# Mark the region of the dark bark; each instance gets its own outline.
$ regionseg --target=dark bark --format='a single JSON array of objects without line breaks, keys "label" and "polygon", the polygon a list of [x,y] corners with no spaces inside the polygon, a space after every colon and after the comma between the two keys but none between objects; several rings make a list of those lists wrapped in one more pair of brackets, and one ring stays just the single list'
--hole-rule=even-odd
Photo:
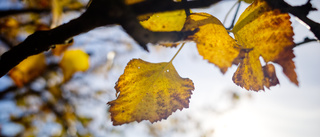
[{"label": "dark bark", "polygon": [[[131,5],[125,5],[122,0],[92,0],[92,2],[86,11],[78,18],[51,30],[45,31],[38,31],[31,35],[24,41],[5,53],[0,58],[0,78],[15,66],[28,57],[48,50],[52,47],[52,45],[65,43],[71,38],[79,34],[87,32],[95,28],[108,25],[120,24],[128,34],[134,38],[143,48],[147,50],[146,43],[155,43],[165,41],[169,41],[173,42],[185,39],[195,32],[180,32],[176,31],[172,32],[153,32],[145,29],[137,22],[136,16],[139,15],[149,13],[182,9],[206,7],[211,5],[220,1],[221,0],[199,0],[178,2],[174,2],[171,0],[147,0],[143,2]],[[320,24],[313,21],[306,17],[309,11],[315,10],[311,5],[309,0],[306,5],[294,7],[289,5],[282,0],[266,0],[272,8],[277,8],[284,12],[290,13],[296,16],[310,26],[312,31],[319,40],[320,34]]]},{"label": "dark bark", "polygon": [[[34,8],[30,8],[28,9],[18,9],[4,10],[0,10],[0,18],[8,16],[16,15],[20,14],[31,13],[38,13],[36,14],[44,13],[48,13],[52,11],[53,10],[48,8],[46,9],[40,9]],[[79,7],[71,9],[67,8],[63,10],[64,12],[71,11],[78,11],[86,8],[84,7]]]},{"label": "dark bark", "polygon": [[0,10],[0,18],[13,15],[27,13],[40,13],[49,12],[52,10],[48,9],[15,9],[11,10],[4,10],[6,11]]},{"label": "dark bark", "polygon": [[[163,41],[171,41],[173,42],[185,39],[189,35],[193,34],[193,32],[153,32],[145,29],[137,22],[136,15],[155,12],[184,9],[183,4],[191,8],[198,7],[204,7],[210,5],[219,1],[220,0],[200,0],[181,3],[177,2],[173,2],[170,0],[148,0],[139,4],[130,5],[126,5],[120,0],[92,0],[91,4],[85,12],[80,17],[58,27],[47,31],[38,31],[27,37],[27,39],[18,45],[9,50],[0,57],[0,78],[11,69],[28,57],[49,50],[52,46],[52,45],[65,43],[71,38],[79,34],[87,32],[95,28],[108,25],[117,24],[121,24],[127,33],[133,37],[143,48],[147,50],[146,45],[148,42],[155,43]],[[31,11],[29,12],[41,12],[37,10]]]}]

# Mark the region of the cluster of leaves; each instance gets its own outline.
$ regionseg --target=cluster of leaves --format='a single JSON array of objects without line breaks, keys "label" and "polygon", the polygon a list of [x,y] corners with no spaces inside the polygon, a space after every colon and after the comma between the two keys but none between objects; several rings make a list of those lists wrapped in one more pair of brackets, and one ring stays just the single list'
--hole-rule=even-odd
[{"label": "cluster of leaves", "polygon": [[71,101],[74,95],[70,96],[66,96],[66,92],[59,87],[61,86],[55,86],[49,87],[44,90],[38,90],[32,89],[28,84],[22,89],[11,89],[13,95],[17,105],[21,111],[22,109],[24,113],[13,113],[10,117],[10,121],[23,126],[23,130],[19,131],[15,136],[33,136],[37,134],[40,135],[38,131],[45,130],[40,125],[57,123],[56,124],[60,125],[60,130],[52,130],[49,134],[52,136],[59,136],[69,134],[69,135],[88,136],[92,136],[90,132],[87,130],[80,131],[76,129],[80,126],[86,128],[87,128],[92,120],[92,118],[80,114],[76,112],[77,102]]},{"label": "cluster of leaves", "polygon": [[[35,0],[30,0],[26,1],[27,8],[47,9],[52,7],[52,22],[48,24],[48,23],[41,22],[41,17],[37,14],[28,14],[30,20],[34,22],[28,24],[28,28],[27,32],[32,33],[39,30],[47,30],[51,28],[60,24],[57,20],[61,20],[61,14],[65,7],[76,9],[83,6],[79,2],[72,0],[65,1],[57,0],[59,1],[51,0],[53,1]],[[55,56],[63,56],[59,64],[63,71],[64,75],[64,81],[68,81],[75,72],[82,71],[86,71],[89,67],[89,57],[84,51],[79,49],[67,50],[73,43],[72,39],[70,42],[65,44],[55,45],[51,52]],[[25,60],[18,65],[9,72],[10,77],[12,78],[18,87],[22,87],[39,76],[45,71],[47,66],[46,57],[47,56],[43,53],[34,55]],[[2,20],[1,25],[2,38],[7,40],[9,44],[10,43],[17,43],[9,39],[16,40],[19,33],[22,33],[21,27],[25,27],[25,24],[21,23],[25,20],[21,20],[17,17],[9,17]],[[32,23],[37,22],[39,23]],[[5,33],[8,32],[9,34]]]},{"label": "cluster of leaves", "polygon": [[[215,17],[206,13],[190,13],[189,9],[150,14],[138,16],[140,25],[148,31],[143,31],[141,35],[151,32],[189,32],[187,37],[184,41],[177,43],[163,42],[158,44],[168,47],[175,47],[182,43],[181,49],[185,42],[192,41],[196,43],[199,54],[206,60],[216,66],[224,73],[233,65],[239,65],[232,78],[235,84],[248,90],[259,91],[280,84],[275,72],[274,63],[279,64],[283,69],[284,74],[288,77],[291,82],[298,85],[297,77],[295,70],[293,49],[295,44],[293,41],[293,31],[288,13],[284,13],[279,9],[273,9],[265,0],[245,0],[245,2],[252,3],[241,15],[231,30],[226,30],[223,24]],[[115,87],[117,94],[117,99],[109,102],[110,107],[109,111],[114,125],[120,125],[135,121],[149,120],[151,123],[165,119],[178,109],[189,108],[189,100],[194,89],[193,82],[187,78],[181,78],[175,69],[172,63],[176,55],[168,62],[156,63],[152,63],[138,59],[134,59],[130,61],[117,82]],[[8,73],[19,87],[39,76],[46,67],[45,55],[41,53],[25,60]],[[80,50],[71,50],[63,51],[71,44],[67,44],[53,53],[58,56],[63,56],[59,65],[62,69],[64,74],[64,81],[69,80],[75,72],[87,70],[89,66],[88,55]],[[133,33],[135,29],[129,30],[128,27],[137,22],[124,22],[121,24],[129,34]],[[142,0],[125,0],[124,3],[131,5],[146,1]],[[145,44],[141,37],[136,35],[132,35],[139,44]],[[58,18],[61,12],[61,8],[54,11],[53,19]],[[7,22],[8,26],[15,26],[14,23]],[[131,19],[131,15],[121,16]],[[233,32],[234,38],[228,34]],[[265,63],[260,62],[261,57]],[[154,42],[151,38],[149,42]],[[142,46],[146,49],[145,45]]]},{"label": "cluster of leaves", "polygon": [[[86,135],[91,136],[90,132],[86,131],[77,131],[77,126],[87,127],[92,119],[92,118],[81,115],[76,112],[77,103],[72,101],[75,95],[71,96],[67,96],[61,85],[71,79],[73,74],[80,71],[86,71],[89,67],[89,55],[80,49],[66,49],[74,44],[72,40],[70,43],[58,45],[47,54],[43,53],[31,56],[9,71],[8,75],[11,77],[15,84],[15,86],[10,87],[1,92],[0,99],[11,98],[16,101],[17,107],[25,113],[15,113],[10,117],[10,121],[21,125],[25,128],[16,136],[33,136],[39,132],[39,127],[36,123],[48,123],[55,122],[61,126],[61,130],[51,135],[57,136],[66,134],[83,136]],[[0,21],[0,39],[10,48],[21,42],[21,38],[25,33],[29,34],[41,30],[48,30],[60,24],[61,15],[64,10],[78,11],[86,6],[77,0],[49,0],[27,0],[23,2],[26,10],[22,9],[19,11],[24,13],[14,16],[8,16],[15,13],[15,11],[8,12],[8,15],[1,18]],[[61,81],[53,84],[44,84],[47,86],[40,88],[34,88],[30,82],[36,79],[41,81],[45,80],[47,82],[51,80]],[[63,81],[56,77],[60,74],[55,72],[61,69],[63,73]],[[52,12],[52,22],[48,22],[45,18]],[[29,13],[29,9],[37,9],[35,12]],[[59,61],[47,61],[53,58],[57,58]]]},{"label": "cluster of leaves", "polygon": [[[215,17],[206,13],[193,13],[187,17],[183,10],[170,12],[158,13],[154,14],[146,20],[141,21],[142,26],[153,31],[198,31],[192,35],[187,39],[194,41],[197,45],[198,52],[206,60],[220,68],[221,72],[225,73],[233,64],[238,65],[238,69],[234,74],[233,79],[234,83],[248,90],[258,91],[279,84],[275,71],[275,67],[271,62],[279,64],[288,78],[298,86],[297,76],[295,72],[295,66],[292,60],[294,56],[292,48],[294,47],[293,38],[293,30],[291,26],[290,17],[287,13],[281,13],[279,9],[272,9],[264,0],[256,0],[242,13],[232,30],[226,30],[222,23]],[[151,63],[138,59],[133,59],[128,64],[123,75],[119,79],[115,87],[119,95],[116,100],[109,102],[111,114],[114,126],[134,121],[148,120],[152,123],[166,118],[178,109],[188,108],[189,101],[194,85],[190,79],[181,78],[177,73],[172,64],[172,61],[164,63]],[[172,44],[165,43],[164,45],[168,47],[175,47],[178,43]],[[261,64],[259,57],[262,57],[266,64]],[[227,32],[232,32],[236,38],[231,37]]]}]

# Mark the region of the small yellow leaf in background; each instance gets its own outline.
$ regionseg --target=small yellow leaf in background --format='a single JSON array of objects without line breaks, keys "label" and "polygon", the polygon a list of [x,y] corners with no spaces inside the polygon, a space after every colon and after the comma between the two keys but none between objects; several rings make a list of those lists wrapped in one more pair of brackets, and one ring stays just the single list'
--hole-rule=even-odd
[{"label": "small yellow leaf in background", "polygon": [[1,27],[2,25],[5,27],[9,27],[14,28],[19,27],[19,23],[16,19],[12,18],[6,18],[8,19],[4,20],[3,24],[1,22]]},{"label": "small yellow leaf in background", "polygon": [[44,72],[46,68],[46,59],[44,54],[42,53],[40,54],[31,56],[24,60],[18,65],[11,70],[9,72],[9,76],[13,79],[15,83],[18,87],[22,87],[29,82],[36,78]]},{"label": "small yellow leaf in background", "polygon": [[293,51],[292,49],[294,44],[292,38],[294,34],[291,26],[290,17],[287,13],[282,13],[277,9],[273,10],[265,1],[261,0],[256,0],[243,12],[239,18],[232,31],[234,34],[238,44],[242,50],[246,50],[249,51],[245,53],[245,58],[241,60],[238,69],[235,73],[233,77],[233,81],[238,85],[247,89],[258,91],[259,90],[264,90],[264,86],[269,88],[270,84],[269,82],[266,82],[266,77],[264,74],[259,58],[261,56],[267,63],[271,61],[280,64],[282,67],[284,72],[291,81],[297,85],[298,85],[297,76],[294,70],[295,68],[294,62],[292,60],[294,57]]},{"label": "small yellow leaf in background", "polygon": [[163,31],[161,32],[168,31],[181,31],[181,30],[183,27],[186,19],[186,15],[184,10],[175,10],[177,11],[172,11],[156,13],[151,16],[150,17],[148,20],[142,21],[140,23],[143,27],[151,31]]},{"label": "small yellow leaf in background", "polygon": [[166,118],[178,109],[181,110],[189,107],[189,100],[194,89],[193,82],[189,79],[185,78],[181,78],[175,69],[172,63],[152,63],[146,62],[140,59],[132,59],[128,64],[123,75],[121,75],[115,87],[119,95],[117,99],[108,103],[110,105],[110,109],[109,109],[113,123],[113,125],[119,125],[135,121],[139,122],[143,120],[148,120],[152,123]]},{"label": "small yellow leaf in background", "polygon": [[183,31],[194,30],[199,27],[199,31],[195,33],[192,39],[196,42],[198,51],[201,56],[205,59],[214,64],[220,68],[221,72],[225,73],[229,67],[231,67],[234,59],[238,56],[239,52],[236,43],[233,38],[229,35],[223,25],[218,19],[211,15],[206,13],[193,13],[187,18]]},{"label": "small yellow leaf in background", "polygon": [[74,50],[73,48],[73,50],[69,50],[65,51],[61,61],[60,60],[60,64],[59,64],[63,71],[64,77],[64,81],[68,81],[72,76],[74,73],[82,71],[82,72],[86,71],[89,67],[89,55],[83,51],[78,49]]}]

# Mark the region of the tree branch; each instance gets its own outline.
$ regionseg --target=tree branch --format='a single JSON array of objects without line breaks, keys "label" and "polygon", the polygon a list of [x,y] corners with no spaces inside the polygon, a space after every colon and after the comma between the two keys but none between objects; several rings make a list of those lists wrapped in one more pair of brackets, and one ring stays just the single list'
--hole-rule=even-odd
[{"label": "tree branch", "polygon": [[149,13],[157,12],[170,11],[180,9],[185,9],[185,7],[192,8],[200,8],[207,7],[220,1],[222,0],[196,0],[184,2],[175,2],[172,0],[146,0],[146,1],[131,5],[133,6],[130,7],[132,7],[134,12],[139,15]]},{"label": "tree branch", "polygon": [[[44,13],[48,13],[52,11],[53,10],[48,8],[44,9],[30,8],[28,9],[20,9],[4,10],[0,10],[0,18],[4,17],[9,16],[20,14],[29,13],[39,13],[37,14]],[[64,12],[69,11],[77,11],[83,9],[85,9],[84,5],[83,7],[71,8],[73,9],[67,8],[63,10]]]},{"label": "tree branch", "polygon": [[314,34],[319,41],[320,37],[320,24],[316,22],[315,22],[307,17],[308,13],[311,11],[318,10],[314,8],[313,8],[309,0],[308,1],[305,5],[299,6],[292,6],[287,3],[283,0],[266,0],[267,2],[272,8],[279,9],[282,11],[280,12],[290,13],[297,17],[308,25],[309,25],[310,29]]},{"label": "tree branch", "polygon": [[304,41],[297,43],[295,43],[294,47],[297,47],[303,44],[315,41],[318,41],[315,39],[311,39],[307,37],[304,39]]},{"label": "tree branch", "polygon": [[52,10],[48,9],[20,9],[22,10],[18,9],[15,9],[11,10],[4,10],[6,11],[0,10],[0,18],[13,15],[27,13],[36,13],[49,12]]},{"label": "tree branch", "polygon": [[183,2],[174,2],[170,0],[147,0],[147,1],[132,5],[125,5],[121,0],[92,0],[92,1],[86,12],[79,17],[69,22],[51,30],[45,31],[38,31],[27,37],[27,39],[21,43],[5,53],[0,58],[0,78],[11,69],[28,57],[49,50],[52,46],[52,45],[65,43],[69,39],[79,34],[84,33],[98,27],[114,24],[120,24],[128,34],[132,36],[143,48],[147,50],[146,45],[148,42],[155,43],[166,41],[174,42],[185,39],[196,31],[179,32],[181,31],[165,32],[153,32],[145,29],[141,26],[136,18],[136,16],[141,14],[173,10],[184,9],[184,5],[190,8],[196,8],[208,6],[221,0],[200,0]]},{"label": "tree branch", "polygon": [[89,12],[82,14],[79,18],[73,20],[54,29],[46,31],[38,31],[27,37],[27,39],[2,55],[0,59],[0,76],[2,76],[6,73],[12,68],[21,62],[21,61],[30,56],[41,53],[41,52],[49,50],[52,45],[65,43],[69,39],[78,34],[86,32],[94,28],[104,25],[104,22],[102,23],[98,20]]}]

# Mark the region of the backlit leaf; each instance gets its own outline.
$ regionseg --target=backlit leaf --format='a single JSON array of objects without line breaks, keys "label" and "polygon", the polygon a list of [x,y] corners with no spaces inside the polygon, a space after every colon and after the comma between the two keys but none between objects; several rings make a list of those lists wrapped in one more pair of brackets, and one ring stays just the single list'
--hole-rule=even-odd
[{"label": "backlit leaf", "polygon": [[183,27],[186,19],[186,15],[184,10],[175,10],[177,11],[172,11],[156,13],[151,16],[150,17],[148,20],[142,21],[140,23],[143,27],[149,30],[154,31],[181,31],[181,30]]},{"label": "backlit leaf", "polygon": [[139,122],[143,120],[148,120],[152,123],[166,118],[178,109],[181,110],[189,107],[189,100],[194,89],[193,82],[189,79],[185,78],[181,78],[175,69],[172,63],[152,63],[146,62],[140,59],[132,59],[128,64],[123,75],[121,75],[115,87],[119,95],[117,99],[108,103],[110,105],[110,109],[109,109],[113,123],[113,125],[119,125],[135,121]]},{"label": "backlit leaf", "polygon": [[292,48],[294,44],[292,38],[294,34],[292,29],[289,15],[285,13],[281,13],[278,9],[273,10],[265,1],[261,0],[256,0],[243,12],[232,31],[234,34],[238,44],[242,50],[246,50],[249,51],[245,53],[245,59],[240,60],[240,64],[238,70],[234,73],[233,81],[238,85],[247,89],[258,91],[259,90],[264,90],[264,86],[269,87],[270,83],[265,81],[266,77],[260,62],[259,57],[262,57],[266,63],[271,61],[280,64],[282,67],[284,72],[291,81],[297,85],[298,85],[297,76],[294,70],[295,68],[294,62],[292,60],[294,56]]},{"label": "backlit leaf", "polygon": [[23,61],[18,65],[11,70],[9,71],[9,75],[13,80],[18,87],[22,87],[29,82],[36,78],[45,71],[46,67],[46,59],[44,54],[42,53],[43,54],[34,55],[29,57]]},{"label": "backlit leaf", "polygon": [[83,71],[82,72],[86,71],[89,67],[89,55],[83,51],[79,49],[69,50],[65,51],[61,61],[60,60],[60,64],[59,64],[63,71],[64,77],[64,81],[68,81],[72,76],[74,73]]},{"label": "backlit leaf", "polygon": [[211,15],[206,13],[193,13],[187,18],[183,31],[192,30],[199,28],[199,31],[192,36],[192,39],[196,42],[198,51],[201,56],[205,59],[214,64],[220,68],[221,72],[225,73],[229,67],[231,67],[233,60],[238,56],[239,52],[237,45],[233,38],[229,36],[229,35],[223,25],[218,19]]}]

